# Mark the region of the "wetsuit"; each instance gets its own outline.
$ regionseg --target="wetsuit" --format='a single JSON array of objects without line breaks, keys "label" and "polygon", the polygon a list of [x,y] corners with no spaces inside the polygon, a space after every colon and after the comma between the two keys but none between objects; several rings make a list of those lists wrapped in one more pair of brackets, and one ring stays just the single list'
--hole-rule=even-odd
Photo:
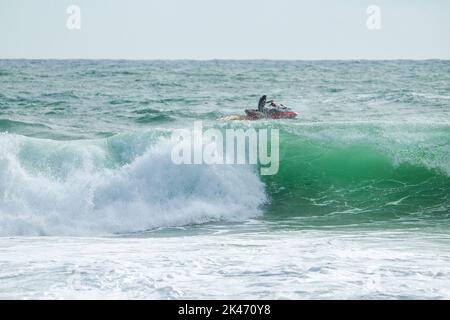
[{"label": "wetsuit", "polygon": [[260,112],[264,112],[264,109],[266,104],[267,96],[265,95],[261,97],[258,104],[258,111]]}]

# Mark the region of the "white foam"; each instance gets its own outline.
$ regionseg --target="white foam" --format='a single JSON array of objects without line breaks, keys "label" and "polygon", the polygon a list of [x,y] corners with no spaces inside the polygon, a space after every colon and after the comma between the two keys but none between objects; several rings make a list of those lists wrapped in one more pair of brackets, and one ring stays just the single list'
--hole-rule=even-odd
[{"label": "white foam", "polygon": [[60,142],[27,138],[3,133],[0,137],[0,235],[59,235],[104,234],[136,232],[158,227],[194,224],[221,219],[240,219],[259,215],[258,207],[266,201],[264,186],[253,167],[247,166],[175,166],[170,160],[171,142],[164,138],[128,163],[114,166],[104,141]]}]

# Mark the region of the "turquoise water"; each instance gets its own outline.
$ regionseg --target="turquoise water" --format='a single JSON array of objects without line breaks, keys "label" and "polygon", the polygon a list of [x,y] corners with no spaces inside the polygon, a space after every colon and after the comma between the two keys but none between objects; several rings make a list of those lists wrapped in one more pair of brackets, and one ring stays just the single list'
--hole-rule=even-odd
[{"label": "turquoise water", "polygon": [[[450,61],[207,61],[76,61],[0,60],[0,254],[1,272],[0,297],[102,297],[197,298],[202,297],[319,298],[448,298],[449,253],[450,193]],[[168,138],[175,129],[191,128],[196,120],[202,120],[206,128],[274,128],[280,130],[280,172],[274,176],[261,176],[255,166],[175,166],[170,159],[172,145]],[[298,119],[254,122],[226,122],[217,120],[224,116],[242,114],[245,108],[255,107],[261,94],[267,94],[298,112]],[[32,253],[45,251],[50,245],[52,254],[34,257]],[[30,257],[30,261],[11,254],[11,249]],[[258,250],[267,256],[258,263],[254,256]],[[91,267],[98,258],[107,269]],[[208,256],[194,255],[191,250],[208,252]],[[197,259],[187,258],[185,245]],[[239,278],[245,283],[239,290],[236,286]],[[202,293],[201,286],[209,287],[210,293]],[[196,284],[186,282],[186,277],[196,279]],[[169,277],[163,270],[172,265]],[[225,261],[231,254],[236,261]],[[25,283],[25,291],[17,283]],[[157,256],[160,260],[148,265]]]}]

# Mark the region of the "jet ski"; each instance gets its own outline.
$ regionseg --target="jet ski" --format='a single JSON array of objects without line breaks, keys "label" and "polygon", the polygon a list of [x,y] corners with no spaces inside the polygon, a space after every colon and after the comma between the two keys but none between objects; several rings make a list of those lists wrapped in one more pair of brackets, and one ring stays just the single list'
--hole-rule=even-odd
[{"label": "jet ski", "polygon": [[272,119],[295,119],[298,115],[296,112],[282,104],[278,104],[272,100],[267,101],[267,96],[265,95],[260,98],[258,105],[258,109],[249,109],[245,110],[245,116],[239,115],[226,116],[218,120],[231,121],[251,120]]},{"label": "jet ski", "polygon": [[247,120],[273,119],[293,119],[295,118],[299,115],[291,109],[287,107],[283,106],[279,106],[279,107],[268,108],[264,108],[263,111],[249,109],[245,110]]}]

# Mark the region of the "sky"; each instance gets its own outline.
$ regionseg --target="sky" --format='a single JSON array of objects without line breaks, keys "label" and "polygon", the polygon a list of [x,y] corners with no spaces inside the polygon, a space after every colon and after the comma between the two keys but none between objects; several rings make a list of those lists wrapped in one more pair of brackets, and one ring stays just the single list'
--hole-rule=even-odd
[{"label": "sky", "polygon": [[[69,0],[0,0],[0,58],[113,59],[297,59],[301,60],[332,59],[450,59],[450,0],[309,0]],[[71,4],[80,7],[80,29],[70,30],[66,26],[69,15],[66,11]],[[377,5],[380,10],[380,29],[372,30],[367,27],[367,20],[374,17],[366,12],[370,5]]]}]

